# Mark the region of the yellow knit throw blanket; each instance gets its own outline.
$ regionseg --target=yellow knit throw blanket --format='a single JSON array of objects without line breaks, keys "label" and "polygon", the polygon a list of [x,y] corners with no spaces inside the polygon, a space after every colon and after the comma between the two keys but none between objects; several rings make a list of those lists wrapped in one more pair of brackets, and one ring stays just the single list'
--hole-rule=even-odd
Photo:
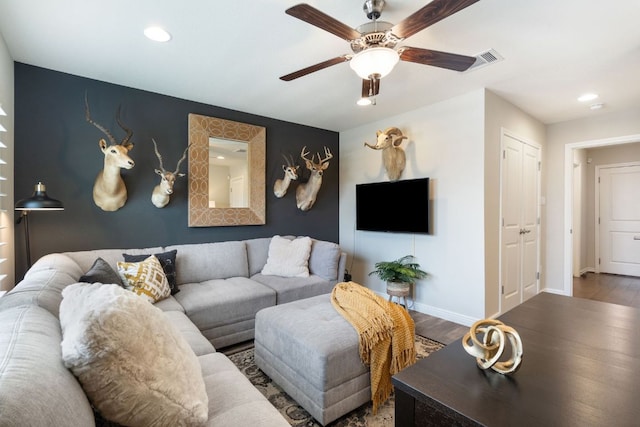
[{"label": "yellow knit throw blanket", "polygon": [[393,390],[391,376],[408,366],[412,365],[416,360],[414,329],[414,324],[413,320],[405,309],[398,305],[385,300],[367,288],[353,282],[340,282],[333,288],[331,299],[332,303],[335,308],[356,330],[359,335],[359,342],[360,358],[364,364],[370,366],[371,389],[374,415],[377,410],[388,398]]}]

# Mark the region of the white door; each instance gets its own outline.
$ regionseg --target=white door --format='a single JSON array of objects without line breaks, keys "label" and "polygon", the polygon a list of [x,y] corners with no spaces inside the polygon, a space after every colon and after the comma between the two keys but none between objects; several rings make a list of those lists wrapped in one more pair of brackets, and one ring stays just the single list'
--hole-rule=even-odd
[{"label": "white door", "polygon": [[230,179],[230,188],[229,186],[230,193],[229,197],[230,201],[230,207],[235,208],[242,207],[246,207],[244,200],[244,176],[239,176]]},{"label": "white door", "polygon": [[640,199],[639,195],[640,183],[640,165],[605,167],[599,167],[599,213],[600,217],[599,236],[599,244],[600,272],[636,276],[640,276]]},{"label": "white door", "polygon": [[539,245],[539,163],[540,149],[503,133],[503,151],[501,185],[502,232],[501,237],[501,312],[503,313],[518,305],[538,292],[539,274],[538,275]]}]

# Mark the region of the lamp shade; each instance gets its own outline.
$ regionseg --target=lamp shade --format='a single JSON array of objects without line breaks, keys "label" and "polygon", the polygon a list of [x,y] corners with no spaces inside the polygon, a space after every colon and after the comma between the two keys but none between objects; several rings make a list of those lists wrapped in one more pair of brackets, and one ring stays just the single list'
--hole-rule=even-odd
[{"label": "lamp shade", "polygon": [[351,59],[350,64],[351,68],[363,79],[369,79],[371,75],[376,75],[379,79],[390,73],[399,60],[399,55],[395,50],[385,47],[372,47],[358,53]]},{"label": "lamp shade", "polygon": [[35,189],[33,195],[29,198],[19,200],[15,205],[15,210],[64,210],[62,203],[58,200],[48,197],[46,193],[46,186],[41,182],[35,185]]}]

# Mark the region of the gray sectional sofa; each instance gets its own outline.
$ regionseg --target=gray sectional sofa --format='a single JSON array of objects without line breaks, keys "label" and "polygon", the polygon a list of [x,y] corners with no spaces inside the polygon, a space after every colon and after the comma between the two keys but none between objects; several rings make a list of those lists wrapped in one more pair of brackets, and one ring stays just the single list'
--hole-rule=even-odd
[{"label": "gray sectional sofa", "polygon": [[92,408],[78,381],[63,364],[60,345],[62,338],[59,317],[62,290],[67,286],[76,283],[99,256],[114,268],[124,252],[134,255],[159,253],[177,249],[176,276],[179,292],[155,304],[184,337],[199,360],[209,400],[209,426],[249,425],[272,426],[288,426],[278,412],[224,355],[216,350],[254,338],[255,313],[265,307],[328,293],[343,276],[346,256],[335,243],[313,240],[309,262],[310,277],[284,277],[262,275],[261,271],[267,260],[270,237],[242,241],[180,245],[140,249],[113,249],[49,254],[37,261],[18,285],[0,299],[0,425],[5,426],[90,426],[95,424]]}]

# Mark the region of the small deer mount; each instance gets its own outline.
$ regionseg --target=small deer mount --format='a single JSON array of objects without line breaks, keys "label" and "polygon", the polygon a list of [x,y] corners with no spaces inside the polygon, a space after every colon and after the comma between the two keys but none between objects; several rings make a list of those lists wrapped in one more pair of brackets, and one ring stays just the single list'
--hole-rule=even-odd
[{"label": "small deer mount", "polygon": [[401,176],[406,164],[406,154],[400,145],[407,137],[403,135],[401,130],[396,127],[390,127],[383,131],[376,131],[377,141],[375,145],[371,145],[366,142],[364,144],[365,146],[375,150],[382,150],[383,163],[390,181],[397,181]]},{"label": "small deer mount", "polygon": [[160,183],[154,187],[151,198],[152,203],[158,208],[163,208],[169,203],[171,195],[173,194],[173,189],[175,181],[177,178],[185,176],[185,174],[179,172],[181,164],[185,159],[190,146],[190,144],[184,151],[182,156],[178,162],[175,171],[171,172],[164,169],[162,157],[158,150],[156,141],[152,138],[155,153],[159,161],[159,169],[155,169],[155,173],[161,177]]},{"label": "small deer mount", "polygon": [[286,194],[291,182],[298,179],[298,172],[299,166],[295,164],[291,155],[287,158],[283,153],[283,157],[286,163],[286,164],[281,165],[285,176],[281,179],[277,179],[274,184],[274,193],[277,198],[282,198]]},{"label": "small deer mount", "polygon": [[127,134],[119,144],[110,131],[91,119],[87,94],[85,92],[85,115],[86,121],[94,126],[105,134],[109,141],[108,145],[105,139],[100,139],[99,146],[104,156],[104,165],[102,170],[98,174],[95,181],[93,189],[93,198],[96,205],[105,211],[115,211],[121,208],[126,203],[127,197],[127,191],[125,183],[120,174],[120,168],[129,169],[133,168],[135,164],[128,154],[134,145],[130,140],[134,132],[125,126],[120,119],[120,108],[118,108],[116,118],[118,124]]},{"label": "small deer mount", "polygon": [[296,200],[297,206],[300,210],[305,211],[311,209],[315,202],[317,195],[322,183],[322,179],[323,171],[327,169],[329,165],[329,161],[333,156],[330,151],[326,146],[324,148],[325,156],[324,160],[317,152],[318,162],[314,162],[315,155],[310,159],[307,157],[310,152],[305,152],[307,146],[304,146],[301,152],[301,158],[305,161],[307,169],[311,172],[309,179],[306,183],[299,184],[296,190]]}]

